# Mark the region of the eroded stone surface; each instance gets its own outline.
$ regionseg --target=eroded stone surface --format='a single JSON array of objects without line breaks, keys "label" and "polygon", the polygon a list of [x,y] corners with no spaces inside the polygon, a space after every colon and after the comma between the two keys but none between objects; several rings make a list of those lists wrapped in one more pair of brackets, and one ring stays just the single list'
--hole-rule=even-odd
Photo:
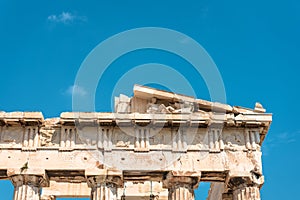
[{"label": "eroded stone surface", "polygon": [[[116,99],[115,113],[104,113],[66,112],[61,114],[59,118],[44,119],[42,114],[38,112],[0,112],[0,178],[9,178],[14,182],[14,177],[23,176],[33,176],[42,177],[43,184],[33,186],[24,182],[16,187],[16,191],[25,191],[36,199],[40,198],[36,191],[41,187],[49,187],[47,191],[55,194],[44,193],[43,199],[49,199],[59,197],[54,187],[64,182],[64,187],[73,188],[68,190],[71,196],[79,196],[74,190],[82,184],[89,186],[87,190],[94,199],[100,199],[105,197],[97,194],[102,190],[109,191],[113,199],[120,199],[122,195],[114,195],[128,183],[135,183],[141,195],[158,199],[193,199],[193,189],[202,181],[223,183],[222,187],[213,183],[208,199],[212,200],[216,198],[250,200],[259,199],[259,189],[264,182],[262,170],[261,153],[261,146],[268,131],[272,118],[271,114],[266,113],[261,104],[257,103],[254,109],[245,108],[207,101],[142,86],[135,86],[133,98],[122,95]],[[150,181],[160,184],[165,183],[149,192],[149,185]],[[91,177],[101,177],[102,181],[90,182]],[[140,198],[131,194],[126,199],[134,200]],[[103,187],[113,183],[114,189]],[[180,180],[190,180],[193,182],[185,182]],[[120,181],[111,182],[116,179]]]}]

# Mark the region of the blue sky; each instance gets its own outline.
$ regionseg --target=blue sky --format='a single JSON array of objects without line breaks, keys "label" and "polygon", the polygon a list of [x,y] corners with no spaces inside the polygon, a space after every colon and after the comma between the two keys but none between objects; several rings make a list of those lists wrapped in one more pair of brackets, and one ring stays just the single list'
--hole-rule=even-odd
[{"label": "blue sky", "polygon": [[[88,53],[102,41],[115,34],[130,29],[142,27],[164,27],[184,33],[200,43],[210,55],[218,67],[226,89],[227,103],[253,108],[256,101],[261,102],[269,112],[274,114],[271,128],[263,146],[263,158],[265,181],[261,194],[263,199],[294,199],[298,194],[300,176],[297,172],[300,166],[299,148],[300,140],[299,116],[300,110],[299,104],[300,44],[300,4],[297,0],[276,1],[234,1],[167,1],[112,1],[46,0],[32,1],[0,0],[0,83],[1,87],[0,100],[0,111],[42,111],[46,118],[58,116],[62,111],[72,111],[71,91],[78,69]],[[101,80],[96,93],[96,102],[106,98],[106,102],[96,103],[96,111],[109,111],[113,86],[124,73],[137,65],[152,62],[161,63],[172,67],[185,76],[196,89],[196,97],[210,100],[207,88],[201,76],[196,74],[187,62],[175,55],[162,51],[149,49],[129,53],[116,60],[108,69]],[[9,182],[0,181],[0,199],[11,199],[13,190]],[[204,184],[203,190],[196,191],[197,200],[204,199],[207,194],[207,185]],[[78,93],[84,94],[85,90],[79,90]]]}]

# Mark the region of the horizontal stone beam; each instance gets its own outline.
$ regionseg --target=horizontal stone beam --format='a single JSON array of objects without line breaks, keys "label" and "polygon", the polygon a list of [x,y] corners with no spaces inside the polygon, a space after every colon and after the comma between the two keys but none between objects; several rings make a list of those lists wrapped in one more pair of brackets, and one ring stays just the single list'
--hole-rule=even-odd
[{"label": "horizontal stone beam", "polygon": [[[34,174],[34,171],[45,171],[50,179],[70,179],[74,181],[81,181],[85,179],[87,172],[92,170],[94,174],[106,174],[103,170],[103,168],[120,170],[125,175],[124,179],[135,181],[134,179],[140,179],[149,177],[158,180],[163,173],[171,171],[175,174],[187,176],[193,176],[197,177],[201,176],[203,181],[224,181],[228,171],[241,172],[251,174],[256,168],[261,175],[261,152],[234,151],[217,153],[211,152],[192,151],[183,153],[172,153],[172,151],[165,151],[162,155],[162,151],[141,152],[129,151],[119,151],[103,152],[96,150],[83,150],[65,151],[61,152],[56,150],[40,150],[33,152],[25,152],[18,150],[2,150],[0,153],[1,160],[0,167],[0,171],[6,172],[25,173]],[[239,163],[235,162],[240,159]]]},{"label": "horizontal stone beam", "polygon": [[[118,188],[118,200],[125,192],[126,200],[146,199],[152,194],[155,196],[159,197],[159,200],[167,200],[168,194],[168,190],[163,188],[162,187],[162,183],[156,182],[152,182],[152,189],[151,184],[148,180],[143,183],[139,183],[127,182],[125,183],[126,187],[122,188]],[[47,199],[48,197],[63,198],[69,197],[74,198],[86,198],[90,197],[91,193],[91,188],[88,187],[87,183],[78,183],[62,182],[50,181],[50,186],[42,189],[41,195],[42,199]]]},{"label": "horizontal stone beam", "polygon": [[58,198],[69,197],[76,197],[80,198],[89,197],[91,193],[91,189],[87,186],[87,183],[78,183],[62,182],[50,181],[50,186],[48,187],[44,187],[42,190],[41,196],[54,196]]}]

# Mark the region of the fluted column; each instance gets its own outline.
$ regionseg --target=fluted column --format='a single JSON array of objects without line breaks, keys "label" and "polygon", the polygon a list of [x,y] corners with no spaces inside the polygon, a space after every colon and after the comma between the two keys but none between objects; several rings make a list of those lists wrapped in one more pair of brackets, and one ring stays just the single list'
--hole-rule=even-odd
[{"label": "fluted column", "polygon": [[234,190],[233,191],[233,200],[260,200],[260,192],[258,187],[256,186],[243,186],[239,188],[237,188]]},{"label": "fluted column", "polygon": [[99,183],[92,187],[91,194],[91,200],[117,200],[117,185],[116,185],[112,183]]},{"label": "fluted column", "polygon": [[264,182],[264,177],[260,174],[259,174],[252,172],[252,176],[241,177],[237,176],[235,177],[231,177],[227,185],[228,190],[227,194],[223,194],[223,200],[261,200],[260,195],[260,188]]},{"label": "fluted column", "polygon": [[14,200],[40,200],[40,188],[42,181],[43,183],[43,179],[41,176],[29,175],[15,175],[11,177],[12,182],[15,188],[14,191]]},{"label": "fluted column", "polygon": [[169,194],[168,195],[168,199],[171,200],[194,200],[194,190],[190,184],[177,184],[168,189]]},{"label": "fluted column", "polygon": [[91,195],[90,199],[93,200],[117,200],[117,189],[120,184],[121,184],[121,181],[120,177],[107,177],[103,178],[103,176],[94,176],[88,178],[88,184],[90,188],[91,186]]},{"label": "fluted column", "polygon": [[198,183],[199,179],[195,177],[179,176],[173,176],[172,173],[169,173],[166,178],[163,182],[163,187],[168,188],[168,200],[194,200],[195,198],[194,193],[194,189],[195,187]]}]

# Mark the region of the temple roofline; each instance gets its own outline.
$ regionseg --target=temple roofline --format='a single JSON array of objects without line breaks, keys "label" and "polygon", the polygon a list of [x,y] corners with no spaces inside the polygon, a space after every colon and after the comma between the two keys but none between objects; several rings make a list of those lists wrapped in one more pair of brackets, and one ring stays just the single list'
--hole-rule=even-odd
[{"label": "temple roofline", "polygon": [[[266,113],[261,104],[257,103],[254,109],[239,107],[241,106],[233,106],[216,102],[212,102],[200,99],[196,99],[193,97],[139,85],[134,85],[134,96],[130,98],[124,95],[120,95],[120,97],[116,97],[115,106],[115,112],[62,112],[59,118],[44,119],[42,112],[0,112],[0,126],[10,126],[14,125],[33,126],[54,126],[82,124],[100,124],[124,126],[128,126],[141,123],[148,124],[154,123],[166,126],[172,126],[178,123],[190,126],[208,127],[212,124],[219,124],[225,127],[242,127],[261,128],[261,135],[266,134],[272,121],[272,114]],[[163,105],[165,111],[149,112],[146,107],[150,104],[152,98],[156,98],[159,103],[153,105]],[[176,109],[180,111],[178,113],[171,105],[177,102],[181,103],[182,108],[184,103],[189,106],[192,105],[192,110],[190,107],[184,108],[191,110]],[[175,112],[171,112],[165,109],[170,108]],[[142,110],[136,110],[136,107],[144,109]]]}]

